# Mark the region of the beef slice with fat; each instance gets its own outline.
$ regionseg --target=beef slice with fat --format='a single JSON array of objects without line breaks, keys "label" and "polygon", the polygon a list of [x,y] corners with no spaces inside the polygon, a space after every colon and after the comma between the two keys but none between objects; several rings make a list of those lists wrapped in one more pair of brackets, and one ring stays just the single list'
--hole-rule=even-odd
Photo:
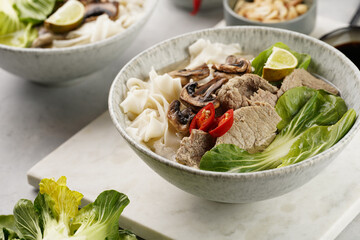
[{"label": "beef slice with fat", "polygon": [[276,135],[277,128],[276,127],[279,122],[280,122],[281,118],[276,112],[274,108],[269,103],[256,102],[253,106],[249,106],[240,108],[234,111],[234,122],[232,126],[229,131],[222,136],[217,138],[216,145],[224,143],[229,144],[233,144],[249,152],[250,153],[254,153],[262,151],[272,142]]}]

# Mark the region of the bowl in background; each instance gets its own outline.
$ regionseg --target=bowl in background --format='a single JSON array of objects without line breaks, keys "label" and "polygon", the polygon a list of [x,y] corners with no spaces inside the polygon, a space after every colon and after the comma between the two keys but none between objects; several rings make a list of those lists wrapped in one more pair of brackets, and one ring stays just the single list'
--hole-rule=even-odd
[{"label": "bowl in background", "polygon": [[[204,10],[214,8],[223,6],[222,5],[222,0],[203,0],[201,1],[200,10],[202,9]],[[172,1],[176,6],[187,9],[192,10],[193,8],[193,0],[172,0]]]},{"label": "bowl in background", "polygon": [[66,84],[70,81],[82,76],[85,76],[95,72],[109,65],[125,51],[133,41],[147,21],[155,7],[157,0],[146,0],[143,14],[137,21],[124,31],[113,36],[98,42],[82,45],[64,48],[49,49],[31,48],[21,48],[8,46],[0,44],[0,68],[28,80],[47,85],[57,85]]},{"label": "bowl in background", "polygon": [[248,19],[244,17],[240,16],[233,10],[238,0],[223,0],[224,12],[224,16],[227,26],[245,25],[256,26],[263,26],[279,28],[295,31],[306,34],[310,34],[313,30],[315,26],[317,12],[316,14],[317,0],[304,0],[304,3],[309,6],[307,12],[302,15],[291,20],[281,22],[277,23],[265,23]]},{"label": "bowl in background", "polygon": [[120,106],[126,95],[126,81],[132,77],[146,79],[152,66],[158,71],[168,66],[184,61],[189,58],[188,47],[197,40],[201,38],[208,39],[212,42],[218,42],[226,44],[239,43],[245,53],[256,55],[275,42],[282,41],[295,51],[311,54],[313,60],[308,70],[327,79],[338,87],[349,108],[354,108],[356,112],[360,113],[360,72],[353,63],[340,52],[326,43],[306,35],[286,30],[264,27],[242,26],[244,27],[231,27],[215,29],[208,29],[179,36],[163,42],[142,52],[125,65],[116,77],[111,87],[109,95],[109,109],[112,120],[117,129],[130,146],[145,163],[166,180],[184,191],[205,199],[221,202],[234,203],[243,203],[263,200],[279,196],[295,189],[306,183],[324,169],[345,147],[360,128],[360,123],[358,118],[350,131],[339,142],[329,149],[313,157],[296,164],[281,168],[249,173],[233,173],[205,171],[185,166],[156,154],[143,145],[134,140],[126,131],[126,115],[121,111]]}]

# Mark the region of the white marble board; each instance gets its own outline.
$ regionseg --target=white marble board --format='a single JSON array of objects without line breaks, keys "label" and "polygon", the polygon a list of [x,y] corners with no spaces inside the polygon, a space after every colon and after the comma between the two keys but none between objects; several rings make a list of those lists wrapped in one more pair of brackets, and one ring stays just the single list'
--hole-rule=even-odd
[{"label": "white marble board", "polygon": [[[131,202],[125,209],[120,220],[120,226],[131,230],[145,239],[215,239],[302,239],[334,239],[360,211],[360,153],[357,149],[360,144],[360,135],[357,135],[335,161],[318,176],[302,187],[288,194],[269,200],[248,204],[224,204],[212,202],[195,197],[178,189],[161,178],[136,156],[117,132],[106,112],[75,135],[28,171],[28,182],[36,188],[41,178],[67,176],[69,187],[80,192],[85,195],[85,201],[93,201],[100,192],[106,189],[115,189],[128,195]],[[326,32],[325,19],[320,19],[317,28],[322,27],[322,32]],[[332,28],[339,26],[330,22]]]}]

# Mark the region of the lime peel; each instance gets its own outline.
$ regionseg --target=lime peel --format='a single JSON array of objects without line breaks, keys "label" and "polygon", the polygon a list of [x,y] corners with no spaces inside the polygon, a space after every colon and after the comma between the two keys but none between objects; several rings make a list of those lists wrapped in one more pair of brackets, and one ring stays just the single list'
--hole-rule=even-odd
[{"label": "lime peel", "polygon": [[275,47],[274,47],[271,54],[266,62],[264,67],[262,76],[267,80],[270,81],[278,81],[282,79],[286,76],[290,74],[296,67],[298,65],[298,61],[297,59],[293,54],[286,50],[281,48]]},{"label": "lime peel", "polygon": [[85,13],[85,8],[83,4],[77,0],[70,0],[72,1],[68,1],[48,18],[48,19],[45,20],[45,26],[50,30],[56,33],[62,33],[70,31],[76,28],[82,23]]}]

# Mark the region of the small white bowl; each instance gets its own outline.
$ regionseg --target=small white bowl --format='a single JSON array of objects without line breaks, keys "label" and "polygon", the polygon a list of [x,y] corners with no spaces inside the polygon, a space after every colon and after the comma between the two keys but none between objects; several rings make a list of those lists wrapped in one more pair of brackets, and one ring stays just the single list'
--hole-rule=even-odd
[{"label": "small white bowl", "polygon": [[0,44],[0,67],[5,70],[23,78],[29,80],[46,85],[63,84],[80,77],[88,75],[101,69],[112,63],[115,59],[120,57],[133,41],[147,21],[155,7],[157,0],[146,0],[144,8],[144,12],[141,18],[127,29],[120,33],[101,41],[89,44],[63,48],[52,49],[24,48],[13,47]]},{"label": "small white bowl", "polygon": [[139,54],[123,67],[115,79],[111,87],[109,97],[109,109],[112,120],[118,130],[134,151],[158,174],[171,183],[187,192],[203,198],[215,201],[233,203],[240,203],[258,201],[275,197],[296,189],[310,180],[331,163],[350,141],[360,127],[360,122],[358,118],[353,127],[339,142],[329,149],[315,156],[296,164],[285,167],[258,172],[244,173],[210,172],[189,167],[170,160],[156,154],[143,145],[134,140],[126,131],[125,115],[120,108],[120,104],[126,95],[126,83],[129,78],[134,77],[141,79],[145,79],[152,66],[157,70],[163,69],[168,66],[189,59],[188,47],[198,39],[203,38],[208,39],[212,42],[220,42],[226,44],[239,43],[245,52],[256,55],[274,43],[280,41],[285,43],[293,50],[311,55],[312,61],[308,70],[321,76],[333,83],[339,88],[345,101],[349,108],[354,108],[356,112],[360,113],[360,72],[354,64],[339,51],[324,42],[302,34],[286,30],[263,27],[229,27],[217,29],[208,29],[179,36],[161,43]]}]

